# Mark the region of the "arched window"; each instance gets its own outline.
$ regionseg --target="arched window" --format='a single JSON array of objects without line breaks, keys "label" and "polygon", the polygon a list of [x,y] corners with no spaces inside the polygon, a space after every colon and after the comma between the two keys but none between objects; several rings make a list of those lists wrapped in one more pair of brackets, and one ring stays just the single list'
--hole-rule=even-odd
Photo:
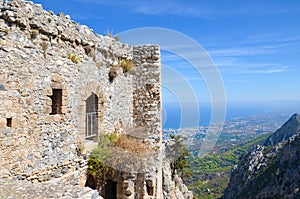
[{"label": "arched window", "polygon": [[89,140],[96,140],[98,135],[98,98],[96,94],[93,93],[87,98],[86,103],[86,139]]}]

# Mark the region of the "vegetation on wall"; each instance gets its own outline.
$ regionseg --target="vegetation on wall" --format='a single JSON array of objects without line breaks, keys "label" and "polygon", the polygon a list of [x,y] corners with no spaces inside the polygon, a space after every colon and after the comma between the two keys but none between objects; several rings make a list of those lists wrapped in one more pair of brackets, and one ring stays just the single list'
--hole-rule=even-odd
[{"label": "vegetation on wall", "polygon": [[47,51],[48,47],[48,43],[45,41],[44,41],[40,43],[40,45],[42,49],[44,58],[46,58]]},{"label": "vegetation on wall", "polygon": [[113,66],[109,68],[111,69],[110,70],[108,74],[109,78],[109,81],[112,82],[113,82],[113,81],[118,75],[117,70],[119,69],[117,67]]},{"label": "vegetation on wall", "polygon": [[135,67],[135,65],[132,60],[122,58],[122,59],[119,60],[119,65],[123,70],[124,73],[126,73],[134,69]]},{"label": "vegetation on wall", "polygon": [[109,170],[109,166],[106,164],[107,160],[108,156],[109,158],[110,149],[113,145],[112,139],[109,134],[107,134],[101,133],[99,137],[99,143],[97,147],[93,149],[90,156],[89,155],[88,166],[88,171],[87,169],[88,178],[92,178],[95,183],[95,184],[92,186],[98,190],[100,190],[104,184],[106,178],[106,174]]},{"label": "vegetation on wall", "polygon": [[189,152],[186,146],[185,146],[184,142],[186,139],[187,138],[181,135],[171,135],[170,137],[174,142],[175,143],[171,145],[169,150],[171,151],[173,158],[172,156],[171,167],[173,176],[176,172],[182,177],[186,177],[191,175],[191,173],[189,170],[190,166],[189,159],[191,154]]},{"label": "vegetation on wall", "polygon": [[107,174],[113,170],[108,164],[108,163],[119,161],[126,161],[126,157],[121,159],[116,157],[116,152],[119,150],[126,151],[130,154],[145,154],[149,149],[149,145],[141,140],[137,138],[132,137],[126,134],[118,134],[114,132],[109,134],[101,133],[99,137],[99,143],[97,147],[93,149],[92,153],[89,157],[88,166],[88,175],[93,178],[96,184],[98,190],[105,180]]},{"label": "vegetation on wall", "polygon": [[32,29],[30,35],[31,39],[35,39],[37,36],[39,32],[37,29],[33,29],[33,31]]},{"label": "vegetation on wall", "polygon": [[118,35],[113,35],[113,31],[108,31],[107,29],[106,34],[106,36],[113,38],[117,41],[119,41],[119,39],[120,39]]},{"label": "vegetation on wall", "polygon": [[79,63],[80,61],[80,59],[78,58],[76,54],[68,53],[67,56],[68,60],[69,59],[74,63]]},{"label": "vegetation on wall", "polygon": [[76,152],[78,156],[82,155],[84,152],[85,148],[84,144],[80,141],[79,143],[78,141],[76,148]]},{"label": "vegetation on wall", "polygon": [[98,61],[96,64],[98,69],[99,69],[103,66],[103,62],[102,61]]}]

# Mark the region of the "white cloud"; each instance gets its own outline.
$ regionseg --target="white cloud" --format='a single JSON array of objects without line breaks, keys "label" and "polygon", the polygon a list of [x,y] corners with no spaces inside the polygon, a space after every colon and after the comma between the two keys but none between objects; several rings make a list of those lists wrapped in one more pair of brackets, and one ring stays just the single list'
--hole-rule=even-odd
[{"label": "white cloud", "polygon": [[293,8],[283,8],[270,5],[258,4],[250,4],[246,3],[238,4],[232,4],[222,5],[219,0],[201,1],[191,1],[187,3],[187,1],[173,0],[162,1],[156,0],[149,1],[143,0],[132,0],[128,1],[120,0],[76,0],[77,2],[90,3],[107,6],[118,6],[124,8],[125,11],[129,11],[141,14],[151,15],[158,16],[166,16],[171,15],[193,17],[198,17],[206,19],[214,19],[228,17],[234,17],[247,15],[254,16],[277,14],[293,11]]},{"label": "white cloud", "polygon": [[108,6],[121,6],[125,9],[129,11],[141,14],[159,16],[173,15],[182,16],[199,17],[207,15],[207,12],[199,7],[191,6],[189,5],[191,4],[181,3],[177,1],[160,1],[156,0],[148,1],[140,1],[136,0],[126,1],[115,0],[115,1],[102,0],[96,1],[98,0],[77,0],[78,2],[91,3]]},{"label": "white cloud", "polygon": [[219,59],[215,61],[220,71],[225,72],[239,74],[267,74],[280,73],[285,72],[289,70],[289,67],[285,65],[274,63],[261,63],[249,62],[241,61],[240,59],[236,58],[226,58],[222,59]]},{"label": "white cloud", "polygon": [[300,41],[300,36],[288,35],[284,35],[277,33],[265,33],[267,34],[252,35],[248,36],[244,41],[243,44],[269,44],[267,43],[276,44],[284,44],[288,45],[290,44],[299,43]]},{"label": "white cloud", "polygon": [[286,70],[286,68],[284,67],[280,68],[276,68],[264,69],[266,70],[262,69],[245,71],[241,71],[238,73],[243,74],[271,74],[285,72]]},{"label": "white cloud", "polygon": [[221,49],[217,50],[213,50],[209,51],[209,53],[212,57],[216,56],[221,57],[231,57],[244,56],[263,55],[267,54],[271,54],[275,52],[272,48],[268,47],[235,47],[233,48]]}]

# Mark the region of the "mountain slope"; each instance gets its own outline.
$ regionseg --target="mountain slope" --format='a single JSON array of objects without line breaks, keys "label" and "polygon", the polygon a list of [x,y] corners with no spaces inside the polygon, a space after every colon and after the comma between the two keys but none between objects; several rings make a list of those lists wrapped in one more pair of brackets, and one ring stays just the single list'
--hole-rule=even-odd
[{"label": "mountain slope", "polygon": [[193,191],[194,195],[202,199],[209,199],[218,198],[222,196],[227,184],[229,180],[231,167],[238,162],[240,156],[246,152],[252,150],[255,145],[264,143],[269,134],[261,136],[246,143],[229,148],[227,151],[210,154],[204,157],[198,158],[194,157],[191,161],[191,166],[190,171],[193,175],[189,178],[185,178],[185,181],[188,185],[189,189]]},{"label": "mountain slope", "polygon": [[268,137],[264,145],[267,146],[275,145],[285,140],[286,140],[292,136],[296,133],[300,131],[300,115],[296,114],[294,114],[284,125],[273,134]]},{"label": "mountain slope", "polygon": [[258,146],[246,155],[241,158],[238,164],[233,169],[229,183],[224,193],[223,199],[245,198],[249,199],[254,198],[300,198],[300,134],[299,130],[300,128],[299,115],[295,114],[279,129],[266,140],[264,146]]}]

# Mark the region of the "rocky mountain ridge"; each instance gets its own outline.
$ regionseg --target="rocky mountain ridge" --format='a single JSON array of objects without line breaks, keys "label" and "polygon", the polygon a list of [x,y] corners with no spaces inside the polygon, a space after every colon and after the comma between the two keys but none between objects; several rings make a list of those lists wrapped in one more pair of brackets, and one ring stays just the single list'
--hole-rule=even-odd
[{"label": "rocky mountain ridge", "polygon": [[240,159],[238,165],[235,165],[232,171],[229,183],[224,193],[223,199],[244,198],[300,198],[300,130],[300,117],[298,114],[294,114],[284,125],[273,134],[269,136],[263,146],[258,146]]},{"label": "rocky mountain ridge", "polygon": [[267,138],[265,144],[263,145],[268,146],[270,146],[275,145],[283,141],[288,139],[294,135],[296,133],[300,131],[300,115],[296,114],[294,114],[283,126],[274,133]]}]

